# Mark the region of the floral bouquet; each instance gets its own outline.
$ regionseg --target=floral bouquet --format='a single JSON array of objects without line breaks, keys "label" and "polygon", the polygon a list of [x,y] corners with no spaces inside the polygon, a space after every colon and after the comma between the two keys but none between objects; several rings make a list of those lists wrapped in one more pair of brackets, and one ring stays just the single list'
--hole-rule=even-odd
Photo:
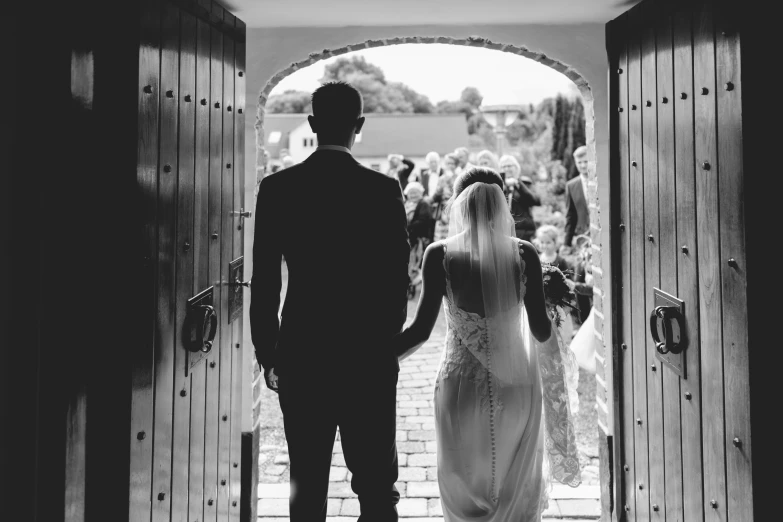
[{"label": "floral bouquet", "polygon": [[547,264],[542,264],[543,281],[546,306],[556,327],[560,329],[563,319],[558,308],[569,307],[574,309],[575,295],[567,283],[566,278],[562,271],[555,266]]}]

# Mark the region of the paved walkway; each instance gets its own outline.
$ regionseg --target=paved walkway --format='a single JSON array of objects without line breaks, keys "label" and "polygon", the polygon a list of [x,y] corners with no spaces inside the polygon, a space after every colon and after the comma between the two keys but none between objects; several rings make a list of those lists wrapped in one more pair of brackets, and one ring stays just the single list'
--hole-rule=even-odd
[{"label": "paved walkway", "polygon": [[[403,522],[443,522],[437,479],[433,400],[434,386],[446,330],[444,314],[440,315],[430,340],[402,363],[398,382],[397,407],[397,444],[399,460],[399,479],[396,485],[401,495],[398,511]],[[263,437],[259,461],[258,522],[287,522],[289,486],[288,459],[276,395],[265,389],[266,399],[276,407],[267,409],[271,418],[276,411],[279,416],[269,421],[277,426],[267,430],[269,436]],[[550,507],[544,515],[544,522],[566,518],[573,522],[598,519],[600,513],[599,492],[596,469],[583,472],[583,485],[576,489],[565,486],[555,486],[550,495]],[[350,487],[350,473],[346,467],[338,434],[334,447],[330,478],[327,522],[353,522],[359,514],[358,500]],[[409,308],[409,322],[415,314],[416,301],[411,301]]]}]

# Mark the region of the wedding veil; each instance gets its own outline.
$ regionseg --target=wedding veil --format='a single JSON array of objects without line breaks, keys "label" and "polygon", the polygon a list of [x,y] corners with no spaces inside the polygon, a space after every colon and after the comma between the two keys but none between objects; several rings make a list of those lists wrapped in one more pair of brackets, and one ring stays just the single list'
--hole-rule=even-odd
[{"label": "wedding veil", "polygon": [[475,349],[476,343],[467,343],[474,356],[503,383],[517,385],[531,385],[537,373],[532,370],[537,361],[531,361],[530,345],[520,306],[521,293],[525,289],[519,282],[524,273],[524,264],[520,259],[518,242],[515,237],[514,221],[501,188],[497,184],[477,182],[470,185],[453,200],[451,204],[447,245],[447,260],[460,259],[468,264],[470,276],[451,283],[453,304],[472,303],[470,309],[475,309],[479,297],[483,302],[483,316],[487,321],[489,339],[485,339],[483,352]]}]

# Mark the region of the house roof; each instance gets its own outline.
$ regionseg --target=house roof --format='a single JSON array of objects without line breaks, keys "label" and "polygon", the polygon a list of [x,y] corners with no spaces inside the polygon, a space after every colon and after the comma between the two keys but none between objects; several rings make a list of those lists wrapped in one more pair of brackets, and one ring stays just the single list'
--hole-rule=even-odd
[{"label": "house roof", "polygon": [[352,150],[355,155],[360,157],[375,156],[384,156],[394,153],[410,156],[423,156],[432,151],[443,154],[461,146],[467,146],[468,142],[467,124],[463,114],[366,114],[367,120],[362,130],[361,142],[355,144]]},{"label": "house roof", "polygon": [[[267,114],[264,119],[264,146],[269,153],[271,158],[278,159],[280,150],[284,148],[289,148],[289,136],[291,132],[307,121],[308,114]],[[270,143],[270,137],[273,132],[280,132],[280,140],[276,143]]]},{"label": "house roof", "polygon": [[[423,156],[432,150],[442,154],[453,151],[457,147],[468,145],[467,123],[463,114],[375,114],[366,114],[367,120],[363,129],[361,141],[355,144],[352,150],[356,157],[376,157],[396,153],[408,156]],[[265,144],[272,157],[277,157],[277,153],[281,147],[288,147],[287,135],[301,125],[306,123],[307,114],[267,114],[264,121]],[[281,132],[283,137],[277,145],[268,143],[269,136],[276,131]]]}]

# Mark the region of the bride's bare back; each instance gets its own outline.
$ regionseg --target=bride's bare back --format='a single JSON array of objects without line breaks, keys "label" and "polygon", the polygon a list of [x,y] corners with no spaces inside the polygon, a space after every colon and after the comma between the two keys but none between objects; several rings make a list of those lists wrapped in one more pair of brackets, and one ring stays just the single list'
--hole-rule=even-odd
[{"label": "bride's bare back", "polygon": [[[413,323],[394,340],[394,348],[399,357],[403,358],[413,352],[429,338],[441,309],[442,299],[446,294],[446,283],[447,277],[444,267],[445,248],[442,241],[430,244],[425,253],[423,263],[423,279],[422,292]],[[532,335],[541,342],[547,340],[551,332],[551,326],[545,307],[541,266],[537,251],[529,242],[519,240],[520,258],[524,262],[527,279],[524,300]],[[476,274],[470,274],[468,258],[461,260],[457,257],[450,260],[449,269],[453,288],[460,288],[460,298],[456,305],[466,311],[483,315],[484,309],[480,279]]]}]

